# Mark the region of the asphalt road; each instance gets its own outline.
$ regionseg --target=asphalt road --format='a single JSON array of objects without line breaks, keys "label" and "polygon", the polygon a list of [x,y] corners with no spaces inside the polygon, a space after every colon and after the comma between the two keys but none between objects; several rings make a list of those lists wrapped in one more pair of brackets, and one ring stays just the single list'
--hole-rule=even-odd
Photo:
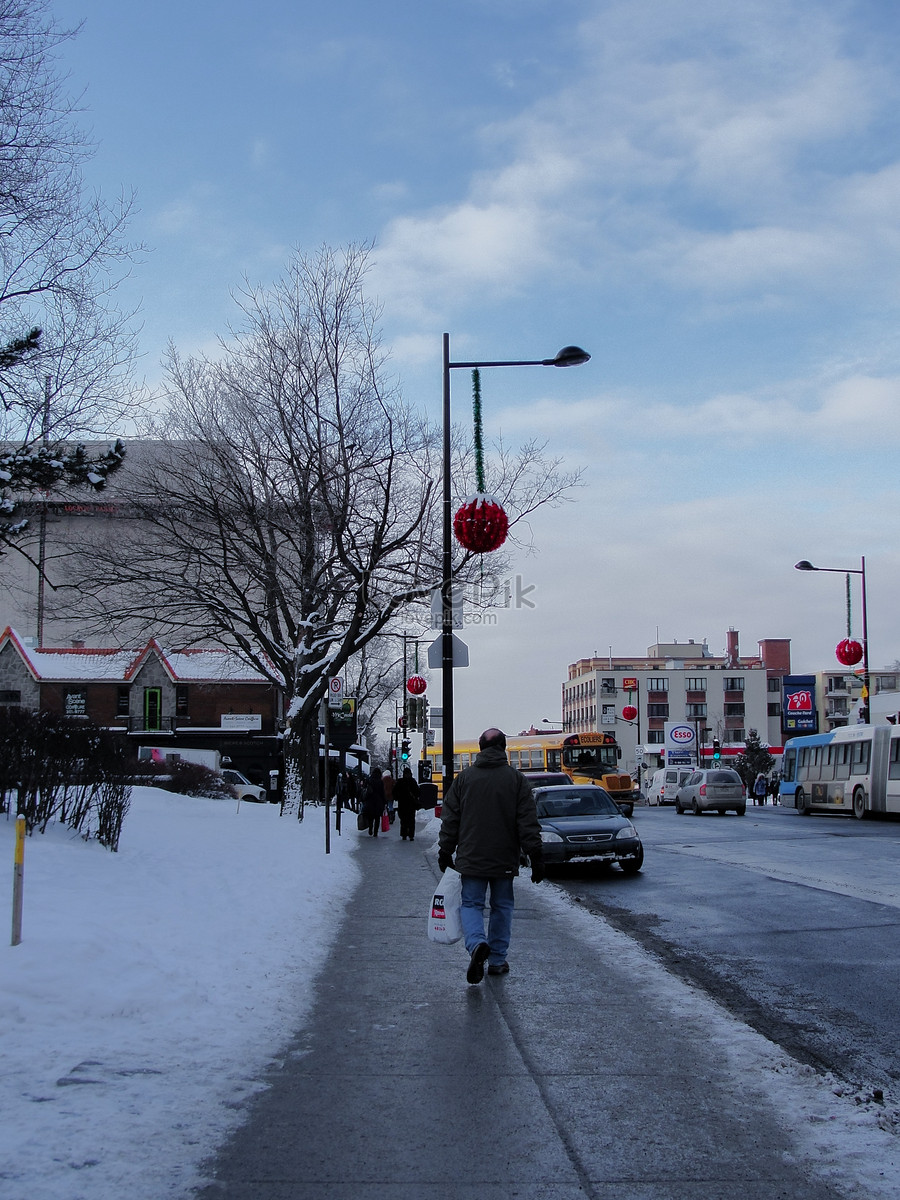
[{"label": "asphalt road", "polygon": [[557,873],[552,881],[655,953],[668,968],[703,988],[726,1007],[800,1060],[833,1072],[858,1088],[897,1093],[900,1088],[900,821],[859,821],[842,817],[802,817],[787,809],[748,807],[746,817],[678,814],[671,808],[640,807],[633,816],[645,845],[644,871],[633,877],[587,865],[573,865]]}]

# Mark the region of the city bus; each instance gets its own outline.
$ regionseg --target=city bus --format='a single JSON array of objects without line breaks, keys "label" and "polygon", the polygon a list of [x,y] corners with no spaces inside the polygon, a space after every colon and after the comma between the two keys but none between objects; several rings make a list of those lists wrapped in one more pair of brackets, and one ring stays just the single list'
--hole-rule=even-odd
[{"label": "city bus", "polygon": [[900,728],[889,725],[849,725],[826,733],[792,738],[785,742],[780,787],[780,804],[794,808],[801,814],[834,812],[850,814],[861,820],[869,814],[900,813]]},{"label": "city bus", "polygon": [[[511,765],[522,771],[565,772],[576,783],[595,783],[605,788],[617,803],[625,807],[629,816],[640,793],[630,774],[619,772],[618,767],[621,751],[613,733],[595,733],[575,734],[542,734],[507,738],[507,755]],[[456,743],[454,757],[454,774],[473,764],[479,751],[477,741]],[[440,790],[442,762],[440,751],[430,746],[426,751],[432,766],[432,777]]]}]

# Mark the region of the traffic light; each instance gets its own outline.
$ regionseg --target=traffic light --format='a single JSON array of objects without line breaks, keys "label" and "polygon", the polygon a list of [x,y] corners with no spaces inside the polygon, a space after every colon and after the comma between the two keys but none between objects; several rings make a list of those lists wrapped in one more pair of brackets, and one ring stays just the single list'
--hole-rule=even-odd
[{"label": "traffic light", "polygon": [[713,760],[717,761],[721,760],[721,751],[720,740],[714,737],[713,742],[713,751],[712,756]]},{"label": "traffic light", "polygon": [[405,713],[406,727],[410,730],[420,732],[424,730],[425,722],[426,700],[424,696],[407,697],[405,704]]},{"label": "traffic light", "polygon": [[408,739],[404,739],[401,744],[400,754],[400,758],[403,763],[407,763],[410,757],[411,751],[410,742]]}]

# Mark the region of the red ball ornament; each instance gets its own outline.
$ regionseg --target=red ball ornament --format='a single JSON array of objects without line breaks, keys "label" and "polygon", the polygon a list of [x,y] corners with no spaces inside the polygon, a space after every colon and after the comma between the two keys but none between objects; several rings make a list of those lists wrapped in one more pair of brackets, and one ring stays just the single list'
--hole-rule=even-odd
[{"label": "red ball ornament", "polygon": [[860,662],[863,657],[863,648],[861,644],[854,639],[847,638],[838,643],[835,653],[838,660],[842,665],[851,666]]},{"label": "red ball ornament", "polygon": [[454,533],[458,541],[465,549],[478,553],[487,553],[497,549],[505,542],[509,526],[508,518],[502,506],[492,497],[479,493],[468,498],[466,502],[456,513],[453,524]]},{"label": "red ball ornament", "polygon": [[414,675],[407,680],[406,687],[407,691],[412,695],[422,695],[426,690],[427,686],[427,682],[421,675]]},{"label": "red ball ornament", "polygon": [[638,711],[636,707],[632,705],[625,705],[622,710],[622,716],[624,720],[629,721],[635,720],[638,714]]}]

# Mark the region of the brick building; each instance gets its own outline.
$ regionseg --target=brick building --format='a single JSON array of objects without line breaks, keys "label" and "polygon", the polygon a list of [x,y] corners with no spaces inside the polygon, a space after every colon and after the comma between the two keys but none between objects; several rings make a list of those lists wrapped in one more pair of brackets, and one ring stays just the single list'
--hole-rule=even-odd
[{"label": "brick building", "polygon": [[136,744],[164,741],[175,749],[179,746],[209,746],[225,753],[256,782],[264,782],[280,757],[282,718],[282,689],[226,648],[165,649],[155,638],[134,649],[89,648],[79,645],[66,648],[36,648],[8,626],[0,636],[0,707],[15,706],[87,719],[118,732]]}]

